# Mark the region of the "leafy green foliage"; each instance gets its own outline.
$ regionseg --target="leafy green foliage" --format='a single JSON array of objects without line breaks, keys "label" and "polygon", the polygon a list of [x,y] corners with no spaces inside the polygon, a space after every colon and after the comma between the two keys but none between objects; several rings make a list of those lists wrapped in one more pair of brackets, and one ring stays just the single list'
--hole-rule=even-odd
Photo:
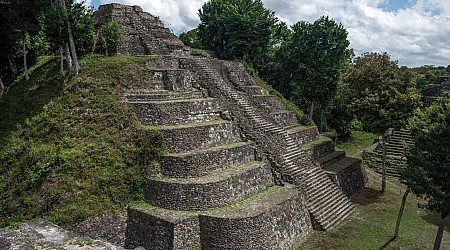
[{"label": "leafy green foliage", "polygon": [[450,213],[450,92],[446,96],[433,105],[426,108],[423,112],[418,111],[415,116],[411,118],[409,128],[414,138],[414,143],[407,155],[408,167],[401,170],[403,182],[409,186],[414,194],[419,196],[427,200],[427,204],[422,205],[427,209],[440,213],[446,216]]},{"label": "leafy green foliage", "polygon": [[323,16],[313,23],[308,23],[303,21],[299,22],[292,26],[293,32],[292,36],[281,49],[282,53],[281,59],[283,68],[287,71],[286,73],[291,76],[289,80],[290,85],[290,99],[304,110],[314,106],[313,105],[319,106],[322,110],[325,110],[336,94],[338,82],[344,69],[349,56],[348,49],[349,42],[347,39],[347,32],[343,26],[326,16]]},{"label": "leafy green foliage", "polygon": [[93,17],[93,13],[92,9],[87,7],[81,3],[73,3],[67,7],[68,9],[67,13],[68,13],[71,24],[76,47],[78,56],[84,55],[90,52],[90,50],[94,43],[96,38],[94,27],[95,21]]},{"label": "leafy green foliage", "polygon": [[134,76],[132,72],[139,72],[142,64],[149,57],[107,57],[94,55],[79,61],[84,68],[83,74],[73,79],[63,79],[58,76],[58,60],[54,58],[47,58],[31,69],[31,79],[27,84],[23,79],[16,82],[0,99],[0,148],[0,227],[16,222],[37,217],[43,217],[57,223],[74,222],[123,208],[128,201],[142,199],[144,180],[149,170],[153,168],[164,147],[164,142],[161,133],[153,130],[141,129],[132,111],[120,101],[123,94],[121,89],[129,87]]},{"label": "leafy green foliage", "polygon": [[121,43],[123,34],[122,33],[120,25],[115,21],[111,21],[109,22],[104,24],[101,28],[102,33],[103,47],[104,47],[106,51],[106,55],[112,55],[116,54]]},{"label": "leafy green foliage", "polygon": [[182,32],[179,36],[179,38],[184,44],[185,45],[195,49],[203,49],[203,46],[200,39],[198,35],[198,28],[195,28],[191,30],[186,32]]},{"label": "leafy green foliage", "polygon": [[210,0],[203,5],[199,12],[201,22],[198,28],[198,34],[204,47],[215,52],[218,57],[222,59],[243,59],[255,64],[267,53],[272,35],[272,29],[277,21],[273,12],[265,8],[261,0]]},{"label": "leafy green foliage", "polygon": [[377,53],[367,53],[354,59],[354,62],[344,80],[349,85],[349,101],[348,108],[351,114],[361,121],[363,126],[364,130],[380,134],[384,133],[387,129],[391,128],[398,129],[406,127],[408,118],[412,116],[414,111],[420,106],[420,96],[416,88],[413,76],[410,71],[403,67],[398,67],[397,62],[390,60],[390,56],[386,53],[381,54]]},{"label": "leafy green foliage", "polygon": [[445,72],[445,68],[441,66],[437,67],[432,65],[425,65],[423,66],[409,69],[415,74],[416,78],[417,87],[420,91],[421,90],[427,85],[431,84],[435,84],[437,83],[436,79],[440,76],[442,76]]}]

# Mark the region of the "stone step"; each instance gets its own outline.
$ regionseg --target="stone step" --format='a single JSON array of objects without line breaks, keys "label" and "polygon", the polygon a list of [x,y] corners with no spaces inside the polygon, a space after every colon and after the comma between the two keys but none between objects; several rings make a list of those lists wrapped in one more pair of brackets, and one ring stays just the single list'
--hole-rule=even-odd
[{"label": "stone step", "polygon": [[413,145],[414,143],[414,141],[404,140],[399,138],[395,138],[390,140],[389,140],[387,144],[388,145],[396,145],[401,147],[410,146],[408,145]]},{"label": "stone step", "polygon": [[323,168],[336,162],[344,158],[345,156],[345,151],[340,149],[335,149],[335,151],[322,157],[315,160],[313,161]]},{"label": "stone step", "polygon": [[299,124],[295,114],[294,112],[284,110],[284,111],[275,112],[271,113],[270,114],[278,126],[283,127],[285,127],[297,125]]},{"label": "stone step", "polygon": [[332,215],[341,209],[345,208],[345,207],[349,206],[349,200],[341,194],[341,198],[343,199],[338,199],[330,201],[323,203],[323,205],[317,208],[309,210],[313,217],[318,223],[322,224],[328,220]]},{"label": "stone step", "polygon": [[294,186],[288,184],[283,187],[277,186],[272,187],[258,195],[242,202],[238,204],[219,209],[200,215],[200,222],[202,243],[202,247],[206,249],[289,249],[298,239],[302,239],[312,231],[312,227],[310,218],[306,208],[304,199],[298,192]]},{"label": "stone step", "polygon": [[310,142],[314,140],[319,139],[320,135],[316,126],[311,127],[307,127],[295,125],[287,130],[289,135],[297,144],[297,145],[301,145]]},{"label": "stone step", "polygon": [[320,230],[327,230],[334,226],[339,222],[343,220],[349,216],[354,210],[354,205],[349,202],[345,203],[341,203],[333,209],[328,211],[330,212],[324,215],[326,216],[316,219],[318,224],[322,225]]},{"label": "stone step", "polygon": [[130,102],[134,102],[157,101],[166,101],[170,100],[191,99],[197,99],[202,98],[204,97],[202,91],[196,90],[194,91],[179,91],[175,92],[171,91],[159,91],[135,93],[129,93],[125,95],[125,98]]},{"label": "stone step", "polygon": [[212,120],[214,121],[200,122],[170,126],[158,126],[157,128],[163,132],[166,141],[167,151],[173,153],[177,153],[194,150],[198,150],[230,143],[241,141],[240,130],[237,125],[229,121],[223,120]]},{"label": "stone step", "polygon": [[243,90],[247,93],[251,95],[267,95],[270,93],[267,90],[257,85],[252,85],[250,86],[241,86]]},{"label": "stone step", "polygon": [[320,181],[310,180],[308,180],[307,187],[305,190],[306,196],[310,199],[316,199],[317,197],[326,196],[326,193],[335,187],[334,183],[332,182],[328,176],[328,175],[324,174],[323,177],[316,177],[317,179],[320,178]]},{"label": "stone step", "polygon": [[335,195],[339,195],[340,194],[340,190],[337,188],[332,188],[331,185],[329,189],[326,189],[327,193],[327,195],[323,195],[322,193],[319,193],[312,197],[309,197],[308,200],[309,204],[311,208],[318,208],[324,206],[323,204],[327,204],[332,202],[332,200],[327,199],[330,197],[335,197]]},{"label": "stone step", "polygon": [[250,162],[245,164],[222,170],[206,176],[190,178],[167,178],[169,177],[153,178],[147,180],[147,184],[144,192],[145,200],[152,205],[164,208],[178,210],[201,210],[219,207],[240,201],[265,189],[273,184],[273,178],[271,173],[269,164],[262,162]]},{"label": "stone step", "polygon": [[255,145],[251,142],[238,142],[236,143],[228,144],[209,148],[201,150],[196,150],[175,154],[166,154],[161,156],[160,162],[162,174],[171,177],[197,177],[202,176],[217,170],[230,168],[235,165],[238,165],[253,161],[255,160]]},{"label": "stone step", "polygon": [[191,123],[196,122],[204,122],[219,119],[222,108],[219,100],[212,98],[201,98],[199,99],[191,99],[164,101],[128,102],[133,106],[138,117],[142,124],[154,126],[163,125],[174,125]]},{"label": "stone step", "polygon": [[344,220],[350,216],[353,212],[355,209],[354,205],[350,204],[346,207],[345,207],[336,213],[334,213],[334,216],[328,219],[330,220],[321,223],[324,225],[322,226],[324,231],[332,228],[340,222]]}]

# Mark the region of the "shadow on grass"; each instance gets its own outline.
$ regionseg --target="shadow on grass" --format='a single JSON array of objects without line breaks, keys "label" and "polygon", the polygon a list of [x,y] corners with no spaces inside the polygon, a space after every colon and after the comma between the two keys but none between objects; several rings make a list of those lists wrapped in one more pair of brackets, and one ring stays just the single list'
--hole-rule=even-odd
[{"label": "shadow on grass", "polygon": [[390,244],[391,243],[397,239],[393,237],[391,237],[384,245],[379,248],[379,250],[382,250],[387,248]]},{"label": "shadow on grass", "polygon": [[359,191],[357,192],[350,198],[352,202],[356,203],[363,206],[378,202],[380,201],[380,198],[383,194],[378,190],[368,187],[364,187]]},{"label": "shadow on grass", "polygon": [[[426,211],[426,215],[420,216],[427,222],[437,226],[439,225],[440,216],[441,215],[435,212]],[[446,223],[445,221],[444,231],[449,232],[450,232],[450,216],[447,216]]]},{"label": "shadow on grass", "polygon": [[59,66],[57,57],[49,60],[30,72],[30,81],[26,82],[23,80],[18,82],[9,88],[7,92],[0,98],[0,144],[5,143],[9,134],[17,129],[17,125],[23,125],[26,119],[30,118],[41,112],[42,108],[54,98],[60,95],[63,89],[63,81],[58,75]]}]

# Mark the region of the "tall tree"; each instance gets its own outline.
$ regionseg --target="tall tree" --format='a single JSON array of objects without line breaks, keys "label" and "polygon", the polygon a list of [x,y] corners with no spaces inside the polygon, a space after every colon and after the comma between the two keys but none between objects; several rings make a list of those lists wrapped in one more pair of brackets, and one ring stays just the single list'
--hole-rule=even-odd
[{"label": "tall tree", "polygon": [[4,87],[2,79],[0,77],[0,96],[3,95],[4,91]]},{"label": "tall tree", "polygon": [[448,93],[435,104],[427,108],[422,112],[417,112],[415,116],[410,120],[409,128],[414,138],[414,144],[409,151],[407,155],[407,163],[408,167],[401,169],[401,179],[411,190],[413,194],[426,199],[427,203],[420,206],[426,209],[440,213],[440,218],[439,225],[433,249],[436,250],[440,248],[446,218],[450,212],[450,93]]},{"label": "tall tree", "polygon": [[351,69],[344,79],[350,88],[349,94],[350,102],[348,106],[350,113],[356,116],[362,123],[363,129],[382,135],[383,153],[382,170],[383,168],[381,192],[385,190],[386,182],[385,168],[386,156],[385,150],[386,144],[386,131],[391,128],[396,129],[405,128],[409,119],[420,105],[420,96],[416,88],[413,74],[405,67],[400,68],[396,61],[391,61],[390,56],[386,53],[366,53],[361,56],[355,58]]},{"label": "tall tree", "polygon": [[284,48],[286,57],[284,64],[284,68],[288,71],[291,76],[291,99],[298,105],[302,107],[308,106],[310,110],[310,117],[313,118],[315,106],[320,106],[323,111],[326,108],[334,97],[337,90],[337,84],[345,67],[345,63],[350,55],[348,48],[347,32],[341,23],[337,23],[332,19],[326,16],[323,16],[312,23],[301,21],[292,26],[293,32],[292,37]]},{"label": "tall tree", "polygon": [[117,53],[119,47],[122,40],[122,32],[119,24],[115,21],[111,21],[109,22],[104,24],[101,28],[101,34],[103,42],[103,46],[105,49],[106,55],[113,55]]},{"label": "tall tree", "polygon": [[194,28],[194,29],[184,32],[182,32],[179,36],[180,40],[187,46],[197,49],[203,49],[203,48],[202,44],[198,35],[198,28]]},{"label": "tall tree", "polygon": [[224,59],[244,59],[256,65],[262,57],[266,56],[270,43],[273,28],[277,20],[273,12],[265,8],[261,0],[208,0],[199,11],[199,15],[201,22],[198,28],[198,34],[204,47],[215,52],[218,57]]},{"label": "tall tree", "polygon": [[74,74],[77,75],[79,74],[79,69],[80,69],[79,65],[78,60],[76,49],[75,41],[73,37],[72,27],[68,12],[66,8],[66,5],[65,0],[58,0],[57,4],[58,4],[63,11],[62,15],[65,21],[68,35],[70,52],[71,54],[71,58],[73,62],[74,68]]},{"label": "tall tree", "polygon": [[[45,8],[47,8],[49,4],[46,0],[2,0],[0,3],[0,17],[1,25],[0,32],[2,39],[0,39],[0,57],[7,58],[8,64],[13,76],[17,73],[17,65],[24,66],[25,72],[29,61],[33,62],[37,55],[39,48],[33,46],[39,43],[36,43],[32,40],[38,39],[40,29],[39,18]],[[19,57],[22,57],[23,65],[20,65]]]}]

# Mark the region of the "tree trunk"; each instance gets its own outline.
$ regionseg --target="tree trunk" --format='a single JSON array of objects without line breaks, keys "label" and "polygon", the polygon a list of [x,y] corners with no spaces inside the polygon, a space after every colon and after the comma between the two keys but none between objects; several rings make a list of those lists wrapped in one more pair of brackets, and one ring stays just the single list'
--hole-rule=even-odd
[{"label": "tree trunk", "polygon": [[0,79],[0,96],[3,95],[4,90],[4,86],[1,77]]},{"label": "tree trunk", "polygon": [[67,69],[71,69],[72,67],[73,66],[71,57],[70,52],[69,46],[66,42],[65,46],[65,50],[66,64]]},{"label": "tree trunk", "polygon": [[383,149],[382,166],[382,183],[381,192],[384,192],[386,188],[386,137],[384,133],[383,133],[382,137]]},{"label": "tree trunk", "polygon": [[26,81],[29,81],[28,69],[27,65],[26,48],[26,36],[24,35],[23,45],[22,49],[23,47],[23,55],[24,71]]},{"label": "tree trunk", "polygon": [[65,14],[64,17],[66,22],[69,40],[69,45],[73,63],[74,67],[74,74],[77,75],[79,74],[79,66],[77,57],[75,44],[74,41],[72,32],[71,25],[67,12],[64,0],[60,0],[60,4],[63,9]]},{"label": "tree trunk", "polygon": [[60,69],[59,73],[62,77],[63,76],[65,75],[64,70],[64,57],[63,53],[64,54],[62,46],[60,46]]},{"label": "tree trunk", "polygon": [[396,224],[396,226],[393,237],[395,240],[398,236],[398,235],[400,224],[404,209],[406,202],[407,197],[410,191],[410,189],[408,186],[402,198],[402,201],[399,212]]},{"label": "tree trunk", "polygon": [[9,66],[11,70],[11,71],[14,76],[17,75],[18,71],[17,69],[17,65],[13,57],[9,54],[8,55],[8,60]]},{"label": "tree trunk", "polygon": [[446,214],[442,214],[441,212],[441,217],[439,223],[438,231],[436,236],[434,245],[433,250],[439,250],[440,248],[441,243],[444,229],[445,225],[445,220],[447,216]]},{"label": "tree trunk", "polygon": [[67,16],[66,18],[66,22],[68,27],[69,39],[71,55],[72,55],[72,59],[74,67],[74,74],[77,75],[79,74],[79,66],[77,57],[76,52],[76,50],[73,37],[71,28],[70,27],[70,22]]},{"label": "tree trunk", "polygon": [[312,102],[311,105],[309,114],[309,118],[312,120],[313,120],[314,108],[314,102]]},{"label": "tree trunk", "polygon": [[321,131],[325,130],[323,128],[323,114],[324,112],[322,108],[321,110],[321,116],[320,123]]}]

